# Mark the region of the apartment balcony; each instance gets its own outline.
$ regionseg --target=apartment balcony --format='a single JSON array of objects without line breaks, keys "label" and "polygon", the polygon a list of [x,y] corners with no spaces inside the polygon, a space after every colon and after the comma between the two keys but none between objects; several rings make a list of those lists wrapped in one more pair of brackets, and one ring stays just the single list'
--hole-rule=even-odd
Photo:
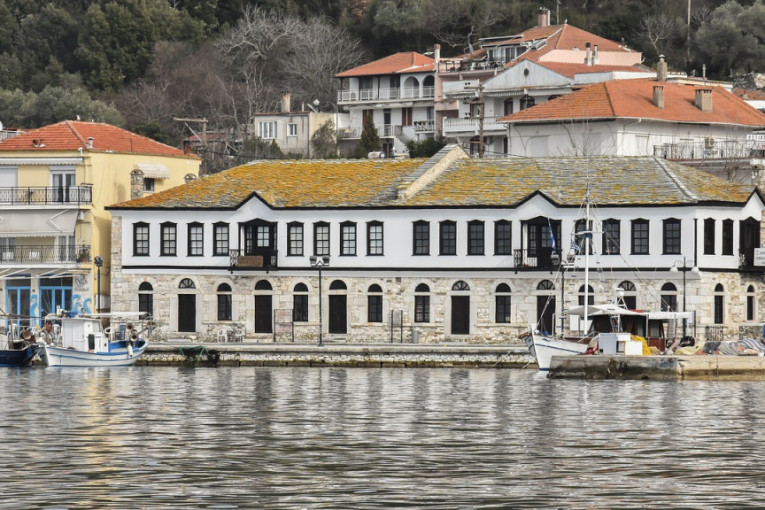
[{"label": "apartment balcony", "polygon": [[[478,134],[481,127],[481,120],[477,117],[468,117],[464,118],[443,118],[443,132],[444,136],[454,136],[470,134]],[[500,116],[488,116],[483,118],[483,128],[484,134],[502,134],[506,132],[506,124],[496,122],[502,117]]]},{"label": "apartment balcony", "polygon": [[428,87],[414,88],[363,89],[353,90],[342,90],[338,91],[337,101],[339,105],[361,104],[372,102],[392,102],[418,100],[433,100],[435,96],[435,90],[433,86]]},{"label": "apartment balcony", "polygon": [[[560,250],[554,250],[551,248],[539,248],[535,250],[521,249],[514,250],[514,265],[515,269],[544,270],[554,270],[558,269],[561,254]],[[553,260],[557,258],[557,262]]]},{"label": "apartment balcony", "polygon": [[92,186],[71,186],[69,187],[6,187],[0,188],[0,205],[86,205],[92,203]]},{"label": "apartment balcony", "polygon": [[437,72],[439,74],[462,73],[467,73],[472,72],[477,73],[496,72],[502,69],[506,63],[505,61],[489,60],[474,60],[452,61],[439,61]]},{"label": "apartment balcony", "polygon": [[[385,138],[390,138],[401,135],[403,132],[403,126],[399,125],[385,124],[379,124],[375,126],[379,136]],[[337,135],[338,139],[360,139],[363,128],[352,128],[348,127],[337,131]]]},{"label": "apartment balcony", "polygon": [[272,270],[278,268],[278,250],[263,248],[248,250],[229,250],[230,260],[230,269],[261,269]]},{"label": "apartment balcony", "polygon": [[710,140],[710,141],[655,145],[654,148],[654,156],[672,161],[726,160],[724,161],[743,160],[749,160],[751,151],[751,143],[735,140]]},{"label": "apartment balcony", "polygon": [[425,120],[423,121],[414,121],[413,124],[415,133],[431,133],[435,131],[435,120]]},{"label": "apartment balcony", "polygon": [[87,263],[91,262],[91,247],[88,245],[66,246],[56,246],[48,244],[49,245],[29,245],[0,248],[0,264],[7,265],[24,265],[37,264],[41,265],[83,263]]}]

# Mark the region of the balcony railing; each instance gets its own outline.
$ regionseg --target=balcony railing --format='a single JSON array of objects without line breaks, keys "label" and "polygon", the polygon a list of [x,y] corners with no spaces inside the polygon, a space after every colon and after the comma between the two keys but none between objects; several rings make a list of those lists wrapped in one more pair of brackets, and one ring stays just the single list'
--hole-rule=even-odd
[{"label": "balcony railing", "polygon": [[0,247],[0,263],[7,265],[18,264],[40,264],[63,263],[86,263],[91,261],[91,250],[89,245],[65,246],[39,245],[24,245],[26,246],[4,247]]},{"label": "balcony railing", "polygon": [[503,68],[506,63],[501,61],[473,60],[466,60],[464,61],[443,61],[439,63],[437,71],[439,74],[475,71],[482,72],[499,70]]},{"label": "balcony railing", "polygon": [[[403,132],[403,126],[399,125],[385,124],[379,124],[375,126],[379,137],[389,137],[401,135]],[[337,135],[339,139],[351,139],[360,138],[362,129],[360,128],[344,128],[337,131]]]},{"label": "balcony railing", "polygon": [[0,204],[79,204],[90,204],[92,201],[92,186],[71,186],[69,187],[4,187],[0,188]]},{"label": "balcony railing", "polygon": [[750,156],[750,143],[734,140],[716,140],[708,142],[696,142],[654,145],[654,156],[673,161],[688,160],[721,160],[748,159]]},{"label": "balcony railing", "polygon": [[535,250],[521,249],[514,250],[514,267],[517,269],[558,269],[558,264],[553,262],[553,253],[557,256],[559,263],[560,259],[560,250],[554,250],[551,248],[539,248]]},{"label": "balcony railing", "polygon": [[435,120],[426,120],[424,121],[414,121],[413,123],[415,132],[435,132]]},{"label": "balcony railing", "polygon": [[230,267],[233,268],[275,269],[278,265],[278,250],[266,249],[254,249],[245,251],[237,250],[230,250]]},{"label": "balcony railing", "polygon": [[[476,117],[468,117],[464,118],[443,118],[443,130],[444,134],[467,132],[477,133],[480,129],[480,120]],[[505,131],[507,127],[503,124],[496,121],[502,116],[486,116],[483,120],[483,128],[484,132],[495,131]]]},{"label": "balcony railing", "polygon": [[435,96],[435,90],[433,86],[426,86],[428,87],[406,88],[371,89],[343,90],[338,91],[338,103],[347,103],[377,101],[410,100],[417,99],[433,99]]}]

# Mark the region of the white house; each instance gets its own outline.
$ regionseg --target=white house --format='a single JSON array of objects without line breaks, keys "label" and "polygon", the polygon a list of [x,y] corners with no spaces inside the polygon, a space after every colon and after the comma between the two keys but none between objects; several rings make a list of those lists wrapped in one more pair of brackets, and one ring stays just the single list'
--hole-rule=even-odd
[{"label": "white house", "polygon": [[[114,220],[112,292],[116,309],[152,312],[167,337],[216,335],[219,330],[236,327],[255,339],[316,341],[320,330],[329,342],[445,341],[512,342],[539,319],[551,328],[555,312],[576,305],[583,295],[583,249],[575,233],[584,227],[582,208],[586,189],[590,190],[595,235],[590,264],[596,271],[589,281],[597,300],[610,300],[619,286],[631,308],[676,309],[683,303],[697,312],[692,331],[701,336],[709,325],[738,335],[739,327],[755,325],[765,294],[762,267],[755,266],[755,250],[760,246],[763,197],[754,186],[731,183],[655,157],[595,157],[472,159],[458,147],[448,146],[428,160],[282,161],[254,162],[156,194],[110,207]],[[569,261],[567,273],[559,271],[558,260]]]}]

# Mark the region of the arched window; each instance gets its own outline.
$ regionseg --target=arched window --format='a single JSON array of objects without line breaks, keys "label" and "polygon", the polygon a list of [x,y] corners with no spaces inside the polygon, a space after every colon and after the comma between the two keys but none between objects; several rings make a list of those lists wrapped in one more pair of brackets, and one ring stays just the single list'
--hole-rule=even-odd
[{"label": "arched window", "polygon": [[430,289],[425,283],[417,285],[415,289],[415,309],[414,318],[415,322],[422,323],[430,322]]},{"label": "arched window", "polygon": [[505,283],[501,283],[496,287],[495,294],[495,323],[512,323],[511,312],[511,289],[509,285]]},{"label": "arched window", "polygon": [[142,282],[139,286],[138,290],[139,310],[140,314],[145,314],[142,318],[153,318],[153,286],[148,282]]},{"label": "arched window", "polygon": [[379,323],[383,322],[383,303],[382,288],[377,284],[371,284],[368,289],[368,294],[367,298],[368,302],[368,322],[372,322]]},{"label": "arched window", "polygon": [[617,288],[621,288],[623,292],[623,298],[624,306],[629,309],[637,309],[637,290],[634,284],[630,281],[622,281]]},{"label": "arched window", "polygon": [[346,284],[343,281],[339,280],[335,280],[331,282],[329,289],[332,290],[346,290],[347,288]]},{"label": "arched window", "polygon": [[272,293],[273,287],[267,280],[260,280],[256,282],[254,289],[254,333],[273,333],[273,297]]},{"label": "arched window", "polygon": [[531,107],[535,105],[535,100],[532,96],[526,95],[522,97],[521,97],[519,102],[520,106],[520,110],[524,110]]},{"label": "arched window", "polygon": [[469,285],[465,282],[461,280],[456,282],[455,282],[451,289],[454,291],[469,291],[470,289]]},{"label": "arched window", "polygon": [[179,289],[195,289],[196,287],[195,283],[191,279],[187,278],[184,278],[179,284]]},{"label": "arched window", "polygon": [[217,312],[218,321],[232,321],[232,289],[230,285],[226,283],[222,283],[217,287],[217,292],[218,314]]},{"label": "arched window", "polygon": [[[594,291],[593,287],[588,285],[587,288],[587,301],[588,305],[594,305]],[[579,289],[578,304],[583,307],[584,304],[584,300],[585,286],[581,285]]]},{"label": "arched window", "polygon": [[308,322],[308,288],[306,284],[302,283],[299,283],[295,285],[293,292],[293,320],[296,322]]},{"label": "arched window", "polygon": [[749,285],[747,289],[746,304],[746,321],[754,321],[755,313],[755,289],[753,285]]},{"label": "arched window", "polygon": [[537,289],[538,290],[555,290],[555,286],[553,282],[549,280],[544,280],[538,284]]},{"label": "arched window", "polygon": [[724,324],[724,289],[723,285],[718,283],[715,287],[714,292],[714,324]]},{"label": "arched window", "polygon": [[260,280],[256,283],[255,288],[255,290],[261,290],[263,291],[272,290],[272,285],[266,280]]},{"label": "arched window", "polygon": [[671,283],[665,283],[661,288],[661,293],[660,297],[661,301],[661,311],[678,311],[677,302],[677,289],[675,285]]}]

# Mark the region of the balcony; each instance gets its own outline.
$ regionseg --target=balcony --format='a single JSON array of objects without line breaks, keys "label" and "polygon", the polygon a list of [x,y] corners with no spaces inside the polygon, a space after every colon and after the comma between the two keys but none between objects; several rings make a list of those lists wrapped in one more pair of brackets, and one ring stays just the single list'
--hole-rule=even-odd
[{"label": "balcony", "polygon": [[480,73],[491,72],[493,73],[501,69],[505,66],[506,62],[493,60],[465,60],[461,61],[441,61],[438,66],[437,73],[440,74],[456,73],[475,72]]},{"label": "balcony", "polygon": [[435,96],[435,91],[433,86],[417,88],[399,88],[377,89],[342,90],[338,91],[338,104],[345,104],[375,102],[410,100],[432,100]]},{"label": "balcony", "polygon": [[[480,130],[480,122],[478,117],[467,117],[465,118],[443,118],[443,134],[446,136],[462,134],[478,134]],[[507,128],[505,124],[496,122],[503,116],[486,116],[483,120],[483,133],[496,132],[504,133]]]},{"label": "balcony", "polygon": [[71,186],[69,187],[6,187],[0,188],[0,204],[7,205],[59,205],[64,204],[79,205],[92,203],[92,186]]},{"label": "balcony", "polygon": [[89,245],[67,246],[37,245],[26,245],[24,246],[6,247],[0,248],[0,263],[8,265],[43,264],[83,263],[87,263],[91,261],[91,250]]},{"label": "balcony", "polygon": [[[385,124],[374,125],[379,136],[388,138],[401,135],[403,132],[403,126],[399,125]],[[337,131],[337,135],[338,139],[359,139],[361,136],[362,128],[344,128]]]},{"label": "balcony", "polygon": [[554,270],[558,269],[558,263],[553,263],[553,254],[557,255],[557,262],[560,262],[560,250],[554,250],[551,248],[539,248],[535,250],[521,249],[514,250],[514,267],[517,269],[531,269]]},{"label": "balcony", "polygon": [[737,140],[710,140],[703,142],[696,142],[654,145],[654,156],[671,161],[725,160],[745,160],[750,158],[750,149],[751,143]]},{"label": "balcony", "polygon": [[242,252],[241,250],[230,250],[230,269],[264,269],[269,270],[278,268],[278,250],[268,249],[254,249]]},{"label": "balcony", "polygon": [[426,120],[424,121],[413,121],[414,128],[415,133],[426,133],[435,131],[435,120]]}]

